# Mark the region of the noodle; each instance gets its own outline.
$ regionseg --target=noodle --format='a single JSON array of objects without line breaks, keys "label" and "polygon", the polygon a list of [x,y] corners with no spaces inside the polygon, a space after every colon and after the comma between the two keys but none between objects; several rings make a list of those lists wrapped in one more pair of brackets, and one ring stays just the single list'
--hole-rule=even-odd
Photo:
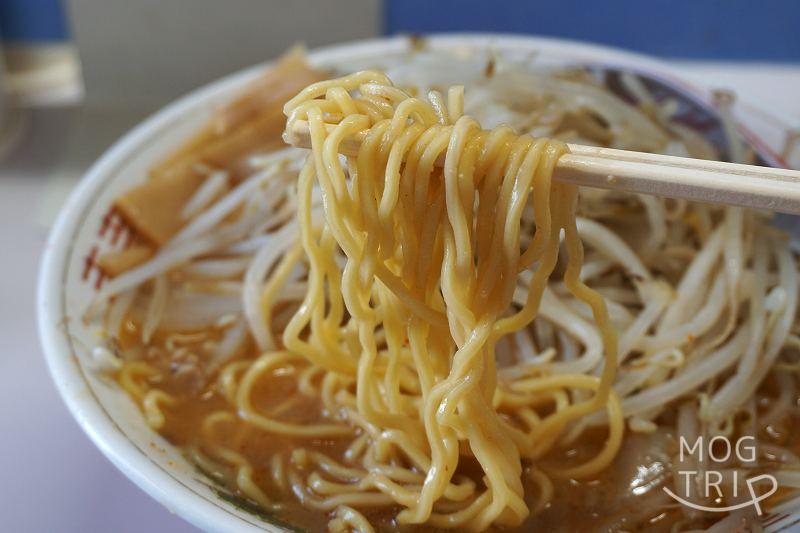
[{"label": "noodle", "polygon": [[[379,73],[367,72],[310,86],[286,104],[289,129],[296,120],[309,120],[314,154],[300,174],[299,217],[304,250],[309,259],[309,291],[300,310],[284,332],[284,345],[313,363],[356,380],[356,408],[366,424],[396,431],[396,453],[405,454],[409,445],[431,450],[425,482],[408,493],[378,474],[376,487],[406,508],[397,515],[400,523],[427,523],[437,504],[444,499],[458,465],[461,442],[467,445],[485,472],[489,498],[472,495],[470,522],[446,520],[447,526],[481,530],[493,523],[517,526],[528,514],[520,481],[522,457],[537,458],[553,445],[568,422],[609,404],[614,422],[608,446],[596,459],[561,474],[581,478],[598,472],[614,457],[621,438],[621,412],[610,390],[615,364],[616,342],[602,300],[578,280],[582,256],[574,220],[576,188],[551,182],[552,169],[564,146],[554,142],[514,136],[505,128],[484,133],[471,118],[461,116],[461,91],[450,91],[446,107],[437,92],[427,102],[404,95]],[[536,315],[545,284],[554,266],[563,229],[570,259],[564,279],[571,291],[591,306],[602,329],[607,364],[601,380],[588,386],[596,391],[593,399],[564,407],[527,431],[510,425],[491,405],[497,388],[494,347],[499,337],[527,326]],[[403,338],[408,340],[420,389],[421,420],[400,407],[398,372]],[[504,317],[511,302],[519,271],[537,263],[522,310]],[[311,229],[310,180],[315,179],[322,192],[326,223],[318,232]],[[529,197],[535,208],[536,231],[528,248],[520,250],[520,217]],[[587,386],[581,375],[533,378],[540,390]],[[359,155],[342,166],[338,145],[348,136],[367,129]],[[348,258],[342,271],[331,262],[336,243]],[[355,354],[343,349],[348,335],[358,335]],[[381,327],[386,332],[386,349],[381,350],[374,336]],[[440,175],[432,161],[445,152],[445,166]],[[351,317],[343,326],[339,293]],[[342,117],[329,131],[323,115]],[[309,339],[301,340],[297,334],[310,324]],[[539,390],[521,390],[533,401]]]}]

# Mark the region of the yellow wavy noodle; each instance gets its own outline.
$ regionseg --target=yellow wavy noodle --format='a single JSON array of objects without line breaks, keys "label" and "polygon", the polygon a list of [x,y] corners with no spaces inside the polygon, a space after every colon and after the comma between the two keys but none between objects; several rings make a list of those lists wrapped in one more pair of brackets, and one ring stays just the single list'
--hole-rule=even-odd
[{"label": "yellow wavy noodle", "polygon": [[[322,395],[330,409],[349,396],[349,385],[355,380],[355,406],[348,402],[348,423],[360,426],[369,439],[359,443],[360,463],[371,461],[373,467],[340,483],[325,480],[312,470],[304,484],[319,499],[345,494],[362,496],[384,494],[401,507],[397,521],[480,530],[492,524],[517,526],[529,515],[521,479],[523,458],[535,460],[549,452],[572,422],[606,405],[609,415],[609,438],[600,453],[588,462],[549,474],[581,478],[594,475],[610,463],[619,447],[624,426],[618,399],[611,391],[617,342],[602,299],[578,280],[583,254],[575,223],[576,188],[551,181],[554,165],[567,148],[561,143],[521,136],[504,127],[486,133],[472,118],[462,116],[463,91],[450,90],[446,106],[441,95],[433,92],[429,101],[409,97],[378,72],[364,72],[311,86],[287,103],[288,129],[300,119],[309,122],[313,151],[299,178],[298,212],[303,246],[309,265],[309,292],[283,335],[284,347],[326,370]],[[572,293],[591,307],[603,335],[606,363],[601,378],[579,375],[529,377],[516,383],[498,383],[494,351],[498,338],[527,326],[536,316],[544,288],[556,264],[562,231],[569,260],[563,280]],[[483,488],[473,482],[465,494],[453,480],[463,455],[473,456],[483,470]],[[552,413],[540,417],[535,410],[544,394],[563,399],[576,388],[595,391],[589,401],[556,401]],[[507,314],[520,270],[534,269],[525,306],[511,314]],[[520,249],[521,212],[532,204],[536,227],[530,246]],[[311,191],[316,185],[322,193],[326,222],[318,229],[311,224]],[[542,509],[553,492],[547,473],[536,469],[533,477],[541,491],[535,509]],[[359,153],[342,164],[340,143],[357,133],[364,137]],[[495,406],[495,395],[514,394],[514,405]],[[400,472],[418,475],[401,486],[392,476]],[[417,389],[410,395],[399,376],[410,375]],[[340,249],[346,258],[343,268],[334,261]],[[435,164],[443,156],[443,169]]]}]

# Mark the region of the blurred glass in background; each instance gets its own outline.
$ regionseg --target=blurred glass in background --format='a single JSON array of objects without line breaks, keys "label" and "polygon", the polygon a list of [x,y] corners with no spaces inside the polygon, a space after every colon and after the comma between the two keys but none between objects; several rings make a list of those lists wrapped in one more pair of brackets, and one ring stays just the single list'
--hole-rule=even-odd
[{"label": "blurred glass in background", "polygon": [[76,50],[71,42],[60,0],[0,0],[0,36],[2,40],[6,71],[5,87],[8,92],[15,96],[21,105],[60,104],[72,102],[81,98],[82,84]]},{"label": "blurred glass in background", "polygon": [[69,32],[60,0],[0,0],[0,86],[0,162],[4,170],[15,171],[25,174],[29,171],[38,171],[48,167],[60,154],[69,113],[67,109],[80,101],[84,92],[77,52],[69,37]]}]

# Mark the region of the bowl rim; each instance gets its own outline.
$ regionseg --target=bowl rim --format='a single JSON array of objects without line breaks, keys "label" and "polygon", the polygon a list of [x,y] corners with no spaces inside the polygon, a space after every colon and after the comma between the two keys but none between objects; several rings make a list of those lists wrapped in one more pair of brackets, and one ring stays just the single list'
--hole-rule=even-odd
[{"label": "bowl rim", "polygon": [[[69,345],[66,328],[65,299],[66,275],[75,239],[86,213],[103,187],[114,179],[116,168],[157,132],[179,120],[187,112],[215,98],[243,87],[273,62],[267,61],[233,73],[191,91],[153,113],[120,138],[86,171],[62,208],[48,236],[40,262],[36,301],[38,332],[50,375],[68,409],[79,425],[101,452],[134,483],[159,502],[195,526],[212,531],[261,531],[275,526],[264,523],[256,525],[230,512],[212,500],[195,492],[152,460],[130,441],[121,428],[101,404],[84,377],[84,371]],[[562,55],[567,51],[577,59],[582,56],[596,64],[599,55],[610,65],[619,63],[629,68],[642,67],[677,84],[691,95],[704,99],[708,91],[685,81],[680,74],[680,70],[648,56],[607,46],[559,38],[497,33],[450,33],[426,35],[426,41],[434,48],[455,48],[461,46],[480,48],[493,45],[505,50],[556,51]],[[307,56],[312,63],[326,63],[401,51],[410,47],[410,37],[402,35],[354,41],[311,50]]]}]

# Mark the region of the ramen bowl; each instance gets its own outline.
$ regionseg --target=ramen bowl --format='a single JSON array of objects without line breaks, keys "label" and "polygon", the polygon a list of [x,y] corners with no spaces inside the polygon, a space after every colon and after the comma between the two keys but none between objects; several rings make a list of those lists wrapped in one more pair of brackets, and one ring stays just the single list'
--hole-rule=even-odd
[{"label": "ramen bowl", "polygon": [[[118,247],[127,235],[125,227],[111,209],[114,198],[147,178],[148,169],[175,149],[203,125],[215,108],[229,101],[263,71],[267,64],[245,70],[199,89],[173,103],[140,124],[111,147],[86,174],[61,211],[48,240],[42,260],[38,294],[38,315],[40,336],[52,377],[75,419],[103,453],[136,484],[169,509],[200,528],[211,531],[282,531],[293,528],[239,499],[209,479],[185,458],[182,452],[149,427],[139,409],[114,381],[99,371],[93,348],[97,341],[96,334],[81,318],[103,279],[93,260],[106,250]],[[451,35],[430,37],[427,42],[430,49],[468,54],[493,48],[508,57],[537,55],[537,60],[553,66],[586,68],[602,79],[609,89],[622,91],[618,79],[620,72],[632,72],[656,98],[674,98],[680,103],[679,119],[690,125],[722,150],[723,142],[720,126],[713,113],[712,90],[687,84],[677,72],[661,63],[645,57],[608,48],[562,40],[500,35]],[[313,66],[333,66],[342,71],[360,69],[407,53],[415,45],[412,39],[398,37],[342,45],[313,51],[307,57]],[[737,104],[736,111],[741,133],[754,149],[763,165],[783,166],[776,152],[786,132],[754,107]],[[781,531],[800,519],[800,515],[767,516],[770,531]]]}]

